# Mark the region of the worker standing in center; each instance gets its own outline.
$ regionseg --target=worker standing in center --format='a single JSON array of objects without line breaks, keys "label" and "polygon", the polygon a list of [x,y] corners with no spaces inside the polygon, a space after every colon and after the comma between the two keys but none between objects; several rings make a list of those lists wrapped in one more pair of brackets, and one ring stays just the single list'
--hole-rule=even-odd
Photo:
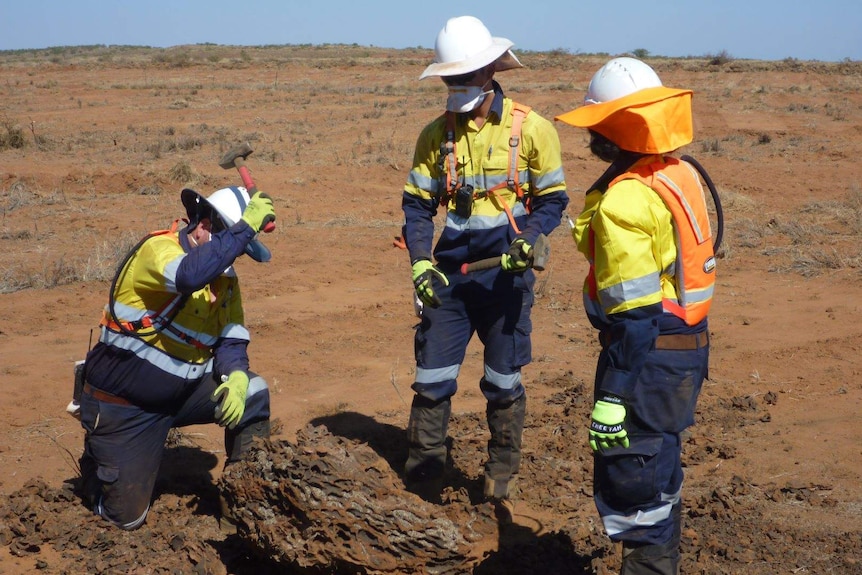
[{"label": "worker standing in center", "polygon": [[[526,407],[526,395],[520,368],[531,362],[531,310],[534,298],[533,247],[541,233],[547,235],[558,226],[568,201],[558,136],[552,123],[531,109],[508,98],[494,78],[495,73],[521,67],[508,39],[494,37],[480,20],[469,15],[449,19],[436,38],[435,59],[419,78],[441,77],[448,90],[445,112],[427,125],[419,135],[402,202],[405,217],[404,236],[410,257],[414,286],[423,306],[415,338],[416,377],[408,427],[408,455],[405,467],[406,487],[431,501],[439,500],[444,482],[447,430],[460,367],[473,334],[477,333],[484,346],[484,373],[479,386],[487,401],[486,415],[490,433],[487,461],[484,466],[484,496],[494,502],[501,522],[511,521]],[[492,257],[500,258],[494,269],[462,273],[461,265]],[[435,228],[433,218],[441,206],[446,214],[445,225],[431,254]]]}]

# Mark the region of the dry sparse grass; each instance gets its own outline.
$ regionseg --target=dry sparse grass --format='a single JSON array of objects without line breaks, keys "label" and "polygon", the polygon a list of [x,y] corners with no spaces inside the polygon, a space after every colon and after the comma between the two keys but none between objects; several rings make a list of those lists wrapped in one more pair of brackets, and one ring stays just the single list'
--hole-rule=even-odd
[{"label": "dry sparse grass", "polygon": [[768,271],[780,273],[796,273],[805,277],[813,277],[829,271],[859,268],[862,260],[862,193],[858,185],[853,185],[843,198],[835,200],[817,200],[807,203],[791,214],[773,214],[760,211],[757,202],[745,195],[727,189],[719,190],[725,217],[725,232],[719,257],[730,260],[736,252],[751,249],[758,250],[773,261]]},{"label": "dry sparse grass", "polygon": [[192,167],[189,162],[185,160],[182,160],[177,163],[168,171],[168,175],[171,181],[187,186],[193,186],[200,181],[200,175]]},{"label": "dry sparse grass", "polygon": [[23,129],[12,120],[4,117],[0,122],[0,150],[13,149],[19,149],[25,147],[26,143]]},{"label": "dry sparse grass", "polygon": [[0,196],[2,199],[2,214],[4,217],[14,211],[25,206],[33,205],[37,202],[38,197],[25,180],[17,180],[10,185]]},{"label": "dry sparse grass", "polygon": [[785,241],[785,245],[772,245],[763,252],[776,260],[769,270],[782,273],[797,273],[805,277],[813,277],[829,271],[859,268],[862,261],[862,226],[862,198],[858,186],[853,186],[841,200],[813,201],[803,206],[797,211],[796,216],[789,219],[773,216],[767,221],[767,228]]},{"label": "dry sparse grass", "polygon": [[[347,167],[383,180],[408,169],[417,131],[440,107],[442,90],[438,84],[416,81],[413,75],[385,75],[389,70],[420,70],[433,57],[431,49],[420,48],[394,51],[382,48],[339,45],[221,46],[207,44],[166,49],[123,46],[58,47],[47,50],[0,51],[0,65],[24,71],[5,83],[7,95],[26,89],[61,93],[67,87],[62,75],[44,74],[65,66],[118,71],[109,78],[94,76],[89,85],[95,95],[69,97],[68,108],[99,107],[106,115],[119,110],[111,102],[132,91],[119,111],[137,113],[159,106],[167,119],[163,124],[123,120],[119,127],[87,126],[84,130],[63,132],[63,126],[49,123],[30,125],[36,149],[74,158],[85,150],[120,149],[125,171],[140,170],[141,163],[154,166],[146,175],[119,180],[86,170],[69,174],[63,185],[77,195],[70,204],[62,196],[36,193],[26,182],[12,183],[0,198],[3,216],[53,202],[52,214],[71,211],[85,215],[92,207],[81,203],[81,194],[99,197],[106,191],[151,196],[154,204],[177,186],[201,188],[225,179],[205,175],[218,158],[238,140],[255,142],[254,164],[268,170],[292,166],[284,182],[313,193],[328,168]],[[743,110],[766,110],[804,122],[853,122],[858,115],[849,96],[860,88],[862,62],[747,61],[722,53],[680,59],[640,53],[662,76],[691,72],[697,97],[722,107],[732,100]],[[862,231],[858,185],[853,199],[813,202],[794,215],[777,218],[760,210],[751,199],[727,189],[721,190],[727,226],[719,256],[728,259],[749,250],[777,249],[776,257],[800,261],[800,267],[782,263],[775,268],[782,271],[854,267],[860,256],[855,248]],[[591,74],[610,56],[606,54],[573,54],[561,49],[545,52],[520,52],[528,67],[503,83],[508,92],[533,104],[546,118],[579,102]],[[729,161],[754,163],[763,158],[795,154],[830,144],[808,133],[784,129],[778,124],[731,129],[724,126],[699,133],[694,155],[711,156],[717,165]],[[50,286],[83,278],[108,279],[113,270],[105,264],[118,256],[88,236],[89,257],[76,259],[53,247],[39,270],[4,269],[4,289]],[[300,203],[282,220],[313,227],[390,227],[392,220],[378,219],[371,223],[351,213],[327,215],[324,221]],[[819,84],[803,77],[786,89],[768,82],[762,71],[834,75],[825,100]],[[37,237],[37,230],[0,222],[0,240],[11,245]],[[219,110],[229,102],[247,117],[241,124],[219,125]],[[373,82],[342,81],[343,71],[360,78],[366,69],[383,75]],[[339,102],[311,120],[307,112],[321,98]],[[30,143],[26,131],[7,118],[0,128]],[[321,81],[306,73],[312,70],[338,70]],[[249,66],[263,71],[253,82],[244,77]],[[279,209],[293,208],[288,193],[280,200]],[[211,167],[200,162],[202,155],[213,158]],[[574,153],[567,161],[580,162],[583,156]],[[725,177],[716,180],[718,184],[734,185]],[[772,104],[778,97],[785,97],[779,107]],[[400,129],[407,120],[413,128]],[[193,123],[185,118],[195,112]]]}]

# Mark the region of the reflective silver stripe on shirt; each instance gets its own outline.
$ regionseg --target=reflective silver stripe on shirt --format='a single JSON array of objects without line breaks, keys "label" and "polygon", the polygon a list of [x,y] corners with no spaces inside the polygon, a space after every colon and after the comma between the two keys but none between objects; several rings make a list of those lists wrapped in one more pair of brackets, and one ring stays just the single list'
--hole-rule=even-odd
[{"label": "reflective silver stripe on shirt", "polygon": [[196,364],[174,358],[161,350],[147,344],[139,338],[114,332],[103,326],[101,332],[100,341],[108,345],[131,352],[141,360],[171,375],[184,379],[197,379],[207,372],[212,370],[212,358],[205,363]]},{"label": "reflective silver stripe on shirt", "polygon": [[598,292],[599,299],[605,308],[614,307],[627,301],[631,301],[646,296],[657,293],[661,291],[659,280],[660,276],[658,272],[652,272],[652,273],[616,284],[603,289]]},{"label": "reflective silver stripe on shirt", "polygon": [[[146,310],[142,310],[117,302],[114,306],[117,316],[122,321],[136,321],[141,319],[147,315],[155,315],[156,311]],[[216,344],[219,337],[200,332],[194,332],[185,328],[180,324],[173,321],[170,325],[174,329],[206,346],[211,347]],[[188,345],[188,343],[168,330],[162,330],[160,326],[154,328],[160,335],[168,337],[175,341]],[[165,317],[169,316],[173,306],[177,304],[177,300],[163,312],[161,317]],[[248,333],[246,329],[245,337],[238,337],[238,339],[249,339]]]},{"label": "reflective silver stripe on shirt", "polygon": [[415,170],[411,170],[408,176],[408,183],[428,193],[433,197],[437,194],[438,186],[438,182],[434,179],[422,174]]},{"label": "reflective silver stripe on shirt", "polygon": [[[457,231],[472,230],[488,230],[510,225],[507,214],[504,211],[492,216],[482,215],[473,215],[466,219],[457,215],[453,212],[447,212],[446,227]],[[512,215],[516,218],[526,214],[526,209],[522,202],[518,202],[512,209]]]},{"label": "reflective silver stripe on shirt", "polygon": [[245,326],[233,323],[224,327],[221,334],[221,337],[226,338],[230,338],[250,341],[250,334]]},{"label": "reflective silver stripe on shirt", "polygon": [[[466,177],[466,183],[472,185],[478,191],[491,189],[501,185],[505,186],[508,181],[508,174],[500,174],[490,175],[482,173]],[[528,169],[518,171],[518,183],[522,186],[530,182],[530,173]],[[495,193],[500,193],[504,189],[502,188],[495,191]]]},{"label": "reflective silver stripe on shirt", "polygon": [[183,254],[172,260],[166,265],[163,271],[165,282],[165,290],[173,293],[179,293],[176,284],[177,272],[180,264],[187,254],[183,253]]},{"label": "reflective silver stripe on shirt", "polygon": [[533,192],[537,194],[543,190],[554,186],[563,185],[565,181],[563,168],[561,167],[552,171],[541,174],[533,181],[534,188]]}]

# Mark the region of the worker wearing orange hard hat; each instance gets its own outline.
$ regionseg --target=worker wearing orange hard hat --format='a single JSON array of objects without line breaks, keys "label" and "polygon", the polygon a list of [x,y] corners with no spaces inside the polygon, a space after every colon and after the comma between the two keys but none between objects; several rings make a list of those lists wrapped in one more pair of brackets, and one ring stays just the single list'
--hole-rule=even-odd
[{"label": "worker wearing orange hard hat", "polygon": [[713,236],[697,162],[674,158],[672,153],[693,141],[691,91],[664,87],[652,67],[634,58],[614,58],[594,73],[583,106],[555,117],[559,121],[589,130],[591,152],[611,166],[587,191],[584,209],[573,225],[573,238],[591,266],[584,285],[584,306],[592,325],[598,330],[601,349],[597,364],[589,438],[594,455],[594,499],[608,536],[623,545],[622,575],[677,575],[679,568],[682,499],[681,432],[694,423],[694,410],[703,380],[708,376],[709,342],[707,317],[716,280]]}]

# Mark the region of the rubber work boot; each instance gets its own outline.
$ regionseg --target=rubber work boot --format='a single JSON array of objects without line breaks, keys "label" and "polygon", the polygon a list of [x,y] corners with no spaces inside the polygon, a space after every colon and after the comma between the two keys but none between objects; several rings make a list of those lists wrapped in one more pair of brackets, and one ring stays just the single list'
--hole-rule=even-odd
[{"label": "rubber work boot", "polygon": [[517,476],[513,476],[507,481],[498,482],[485,475],[484,481],[483,494],[486,500],[490,501],[494,508],[494,513],[499,525],[507,525],[513,523],[515,506],[514,499],[518,493],[517,486]]},{"label": "rubber work boot", "polygon": [[623,543],[621,575],[679,575],[681,522],[681,503],[674,506],[671,512],[671,516],[674,522],[674,530],[672,539],[667,544],[634,546],[627,543]]},{"label": "rubber work boot", "polygon": [[436,401],[417,394],[413,398],[407,431],[408,439],[408,456],[405,466],[404,475],[405,487],[409,491],[432,503],[440,504],[447,453],[446,441],[448,432],[448,424],[451,412],[451,398],[446,398]]},{"label": "rubber work boot", "polygon": [[270,422],[268,419],[249,424],[241,429],[225,429],[225,445],[226,461],[225,466],[241,460],[246,452],[250,449],[255,438],[269,439],[270,435]]},{"label": "rubber work boot", "polygon": [[520,466],[522,438],[526,408],[526,395],[522,394],[519,398],[509,403],[504,404],[489,402],[486,409],[486,415],[490,436],[487,447],[488,451],[488,460],[485,465],[485,474],[483,495],[494,504],[498,522],[504,524],[512,522],[514,511],[514,499],[517,495],[517,474]]},{"label": "rubber work boot", "polygon": [[[269,439],[270,435],[270,420],[263,420],[251,424],[239,430],[225,429],[225,451],[227,455],[224,469],[241,460],[252,444],[255,438]],[[227,535],[237,534],[237,520],[232,514],[228,503],[223,494],[219,494],[219,527],[221,532]]]}]

